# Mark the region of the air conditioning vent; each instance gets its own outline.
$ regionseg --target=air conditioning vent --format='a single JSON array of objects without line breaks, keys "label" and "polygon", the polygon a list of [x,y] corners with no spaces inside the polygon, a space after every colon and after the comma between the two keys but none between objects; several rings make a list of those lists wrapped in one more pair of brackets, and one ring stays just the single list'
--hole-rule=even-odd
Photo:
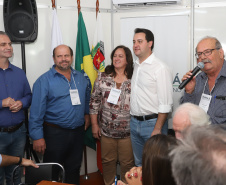
[{"label": "air conditioning vent", "polygon": [[126,8],[139,7],[143,7],[157,5],[167,5],[176,4],[180,1],[182,0],[113,0],[113,3],[116,8]]}]

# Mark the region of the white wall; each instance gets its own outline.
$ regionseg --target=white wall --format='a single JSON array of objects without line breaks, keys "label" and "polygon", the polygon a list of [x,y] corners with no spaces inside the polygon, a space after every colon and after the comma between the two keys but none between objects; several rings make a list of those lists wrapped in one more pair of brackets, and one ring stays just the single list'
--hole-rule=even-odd
[{"label": "white wall", "polygon": [[[110,55],[112,48],[122,43],[120,36],[121,34],[120,19],[129,17],[156,16],[188,13],[190,17],[190,23],[189,32],[191,33],[189,39],[188,54],[189,62],[184,64],[189,68],[195,65],[194,58],[191,54],[194,49],[190,47],[194,40],[194,46],[203,37],[207,35],[216,36],[222,42],[224,50],[226,50],[226,38],[225,34],[226,26],[226,0],[195,0],[194,23],[191,15],[191,0],[183,0],[179,5],[165,6],[155,6],[139,9],[139,8],[124,10],[115,9],[111,12],[111,0],[99,0],[102,17],[105,42],[106,64],[110,64]],[[51,43],[51,33],[52,15],[51,0],[36,0],[38,8],[38,38],[34,43],[26,44],[26,53],[27,75],[31,88],[38,77],[49,69],[49,63]],[[77,10],[77,1],[73,0],[57,0],[58,12],[58,17],[62,31],[64,43],[71,46],[75,52],[75,50],[77,31],[77,21],[78,17]],[[95,18],[96,14],[95,12],[96,0],[81,0],[81,4],[83,16],[85,22],[90,44],[91,47],[93,37],[93,33],[95,26]],[[90,173],[96,171],[96,154],[90,149],[88,149],[88,172]],[[19,44],[13,44],[14,52],[14,56],[12,60],[12,63],[20,67],[22,66],[21,61],[21,50]],[[4,30],[2,5],[4,0],[0,0],[0,30]],[[192,28],[194,25],[194,37],[192,37]],[[84,168],[83,166],[81,173],[84,174]],[[180,79],[184,74],[179,74]],[[111,28],[111,19],[112,21],[113,28]],[[133,32],[133,30],[128,30],[128,32]]]},{"label": "white wall", "polygon": [[[52,5],[51,0],[36,0],[37,5],[38,9],[38,35],[37,40],[33,43],[25,44],[26,60],[27,76],[31,87],[37,78],[42,74],[49,69],[49,62],[51,51],[51,38],[52,16]],[[71,0],[58,0],[57,3],[58,8],[57,11],[58,17],[60,24],[64,43],[71,46],[71,48],[75,51],[76,44],[77,30],[77,22],[78,18],[77,7],[77,1]],[[89,8],[96,8],[96,0],[88,0],[84,1],[81,1],[81,9],[86,27],[90,45],[91,48],[93,37],[93,32],[95,28],[96,22],[96,12]],[[104,37],[106,43],[110,43],[111,39],[111,31],[109,26],[105,25],[110,23],[110,13],[102,12],[102,20],[104,24]],[[20,67],[21,67],[21,48],[20,44],[13,44],[14,52],[14,56],[12,60],[11,59],[12,63]],[[110,1],[100,0],[100,8],[103,9],[110,8]],[[3,13],[2,6],[0,6],[0,30],[4,30],[3,17]],[[110,51],[111,49],[109,44],[106,44],[106,57],[109,61]],[[3,5],[3,0],[0,0],[0,4]]]},{"label": "white wall", "polygon": [[[121,37],[122,33],[128,32],[128,36],[135,30],[121,30],[122,28],[120,24],[124,20],[129,18],[140,17],[155,17],[168,16],[189,15],[189,28],[188,32],[189,34],[188,38],[187,53],[186,55],[187,59],[181,58],[181,62],[185,67],[178,69],[178,66],[169,66],[173,68],[173,76],[175,80],[178,74],[180,80],[185,73],[185,69],[189,70],[196,66],[196,61],[194,55],[195,46],[196,46],[200,39],[208,35],[217,37],[222,44],[225,51],[226,49],[226,33],[225,35],[226,24],[224,21],[226,18],[226,0],[194,0],[194,12],[192,15],[192,1],[182,0],[180,4],[175,5],[171,5],[153,6],[146,8],[136,7],[128,9],[115,9],[114,18],[113,20],[114,24],[114,47],[125,41]],[[173,85],[174,93],[174,110],[179,104],[179,100],[183,93],[183,89],[182,91],[178,89],[179,82],[175,82]],[[184,48],[179,49],[173,53],[175,55],[175,59],[178,60],[177,56],[178,57]],[[174,37],[175,42],[172,42],[170,47],[178,48],[177,43],[178,37]],[[170,115],[169,128],[172,128],[172,115]],[[163,58],[164,53],[160,54],[158,52],[158,58]],[[158,42],[155,42],[155,49],[157,45],[158,47]],[[151,25],[147,25],[143,27],[148,27]],[[134,25],[129,26],[134,28]],[[131,41],[127,41],[132,43],[132,37]],[[128,46],[132,46],[129,43]],[[160,32],[163,30],[159,30]],[[164,31],[167,32],[167,30]]]},{"label": "white wall", "polygon": [[[51,53],[51,38],[52,16],[52,5],[51,0],[35,0],[38,8],[38,35],[37,39],[34,43],[30,43],[25,45],[26,58],[26,65],[27,77],[30,84],[31,88],[38,77],[49,69],[49,61]],[[60,24],[63,37],[64,44],[71,46],[71,47],[75,53],[77,31],[77,22],[78,18],[77,5],[77,1],[73,0],[56,0],[58,8],[57,11],[58,17]],[[90,45],[91,48],[96,22],[96,13],[95,9],[96,5],[96,0],[82,0],[81,4],[84,22],[85,22]],[[106,11],[111,9],[111,2],[104,0],[100,0],[100,8],[102,16],[105,43],[106,63],[109,63],[110,58],[111,46],[111,29],[110,24],[111,18],[111,14]],[[13,44],[14,51],[14,55],[11,60],[13,64],[21,68],[22,68],[21,48],[20,44]],[[91,172],[97,171],[96,162],[96,152],[89,148],[87,148],[89,169],[88,170],[89,174]],[[0,0],[0,30],[4,30],[3,13],[3,0]],[[81,170],[81,174],[84,174],[84,165]]]}]

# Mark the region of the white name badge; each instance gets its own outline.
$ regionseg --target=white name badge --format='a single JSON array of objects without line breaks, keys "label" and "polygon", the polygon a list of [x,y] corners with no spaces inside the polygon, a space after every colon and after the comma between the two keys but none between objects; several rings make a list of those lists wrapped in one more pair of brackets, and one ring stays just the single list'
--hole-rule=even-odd
[{"label": "white name badge", "polygon": [[203,93],[201,97],[200,104],[199,102],[199,107],[201,107],[207,114],[207,112],[209,108],[210,102],[212,97],[213,96],[209,95]]},{"label": "white name badge", "polygon": [[108,103],[111,103],[117,105],[118,100],[121,93],[121,90],[113,88],[112,88],[110,92],[109,96],[107,100]]},{"label": "white name badge", "polygon": [[70,89],[70,94],[72,105],[80,105],[81,104],[79,96],[78,89]]}]

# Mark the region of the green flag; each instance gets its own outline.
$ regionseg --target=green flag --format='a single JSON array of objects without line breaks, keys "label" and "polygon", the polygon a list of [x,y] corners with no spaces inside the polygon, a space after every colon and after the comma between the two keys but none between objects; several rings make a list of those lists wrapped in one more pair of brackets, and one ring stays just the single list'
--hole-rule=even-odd
[{"label": "green flag", "polygon": [[75,69],[79,71],[84,71],[88,76],[91,82],[92,86],[93,87],[97,74],[96,70],[94,69],[93,62],[90,51],[89,43],[85,25],[82,15],[81,11],[79,14],[78,23],[77,41],[76,46],[76,50],[75,65]]},{"label": "green flag", "polygon": [[[97,76],[97,73],[94,68],[93,63],[90,52],[89,41],[88,43],[88,38],[85,25],[83,18],[81,11],[79,14],[78,23],[78,28],[77,37],[76,48],[75,65],[75,69],[85,74],[83,75],[87,77],[88,74],[88,79],[91,83],[92,87],[93,87],[95,80]],[[89,127],[86,132],[85,135],[85,139],[84,141],[85,145],[95,150],[96,150],[96,144],[95,140],[92,135],[92,129],[93,128]]]}]

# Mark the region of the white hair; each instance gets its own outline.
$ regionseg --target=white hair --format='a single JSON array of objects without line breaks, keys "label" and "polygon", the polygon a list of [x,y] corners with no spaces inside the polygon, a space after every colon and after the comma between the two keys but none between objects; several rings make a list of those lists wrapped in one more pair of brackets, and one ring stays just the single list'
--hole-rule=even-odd
[{"label": "white hair", "polygon": [[[175,147],[170,153],[172,161],[172,169],[173,175],[177,185],[225,185],[226,179],[226,144],[224,140],[226,134],[226,130],[219,127],[219,125],[195,126],[193,125],[187,128],[183,134],[183,140],[180,141],[178,146]],[[218,136],[218,133],[221,133],[221,136]],[[225,136],[222,138],[223,134]]]},{"label": "white hair", "polygon": [[182,112],[188,115],[188,117],[192,125],[202,126],[211,124],[210,119],[209,117],[203,109],[196,105],[191,103],[185,103],[181,105],[176,109],[175,113],[174,111],[174,115],[175,115],[180,112]]},{"label": "white hair", "polygon": [[[215,40],[216,44],[215,42],[215,46],[217,49],[221,49],[222,47],[222,46],[219,40],[215,37],[209,36],[207,36],[203,38],[199,41],[198,45],[201,41],[208,39],[209,39]],[[196,53],[197,51],[197,46],[195,49]]]}]

